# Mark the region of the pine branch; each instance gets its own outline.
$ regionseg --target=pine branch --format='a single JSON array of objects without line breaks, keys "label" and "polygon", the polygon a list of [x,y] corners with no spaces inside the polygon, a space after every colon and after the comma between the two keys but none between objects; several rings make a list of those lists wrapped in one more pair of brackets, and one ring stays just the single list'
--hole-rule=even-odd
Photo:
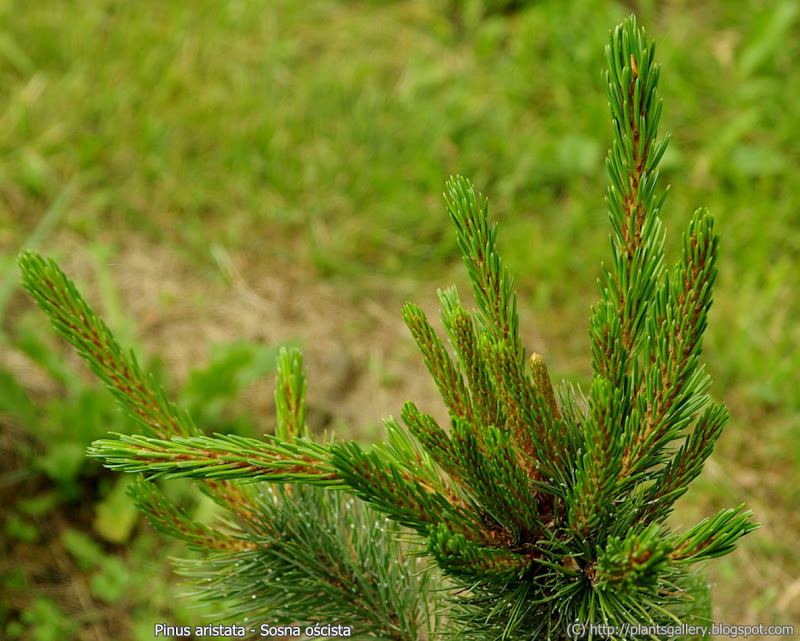
[{"label": "pine branch", "polygon": [[409,402],[404,405],[401,417],[404,423],[408,428],[410,433],[425,449],[448,476],[461,485],[465,485],[461,468],[456,453],[455,448],[447,432],[443,430],[432,416],[421,413],[413,403]]},{"label": "pine branch", "polygon": [[524,364],[525,356],[519,335],[516,295],[513,290],[513,279],[504,267],[496,249],[496,224],[488,225],[488,203],[461,175],[448,181],[446,197],[448,211],[456,229],[458,242],[472,282],[476,300],[482,314],[484,328],[493,333],[496,340],[506,344],[519,363]]},{"label": "pine branch", "polygon": [[472,403],[460,373],[450,357],[441,341],[427,319],[423,311],[416,305],[407,302],[403,308],[403,317],[412,334],[419,348],[428,369],[452,418],[460,418],[474,421],[472,409]]},{"label": "pine branch", "polygon": [[[660,71],[653,61],[654,47],[648,45],[643,31],[637,28],[633,17],[625,25],[617,28],[606,51],[608,65],[606,84],[615,136],[607,162],[611,183],[606,200],[612,226],[612,270],[603,269],[600,304],[592,310],[590,332],[592,337],[594,378],[588,419],[585,423],[586,450],[591,458],[584,458],[573,490],[571,520],[577,531],[586,533],[600,524],[621,476],[623,484],[630,476],[629,461],[637,456],[636,446],[642,439],[641,417],[636,412],[638,400],[633,393],[639,373],[637,357],[648,341],[645,335],[646,322],[663,269],[663,234],[658,214],[667,192],[656,199],[657,161],[666,148],[667,138],[660,143],[656,140],[661,104],[657,99],[657,87]],[[618,446],[623,439],[629,442],[624,452]]]},{"label": "pine branch", "polygon": [[336,469],[329,461],[328,448],[308,441],[289,443],[268,435],[259,440],[233,435],[210,437],[173,437],[171,441],[138,435],[119,435],[117,440],[97,440],[88,450],[89,456],[100,459],[107,468],[128,472],[144,473],[150,479],[162,477],[171,479],[187,477],[220,480],[286,482],[303,482],[329,486],[341,483]]},{"label": "pine branch", "polygon": [[695,563],[726,555],[733,550],[738,539],[759,527],[758,525],[748,522],[753,513],[749,510],[744,510],[744,505],[723,510],[714,517],[704,519],[687,532],[675,542],[675,549],[671,555],[674,562],[681,563],[691,562]]},{"label": "pine branch", "polygon": [[[152,377],[143,375],[134,353],[125,354],[104,322],[83,299],[74,284],[60,269],[53,259],[46,259],[31,251],[23,251],[17,260],[21,270],[23,286],[46,314],[54,327],[73,347],[113,395],[121,409],[142,429],[144,434],[153,438],[167,439],[173,436],[192,437],[200,434],[187,413],[181,411],[168,399],[164,389],[156,384]],[[217,502],[236,511],[241,510],[246,514],[245,502],[239,488],[223,481],[216,483],[207,483],[205,489]]]},{"label": "pine branch", "polygon": [[623,474],[632,477],[661,462],[663,449],[675,439],[707,401],[706,391],[710,380],[699,365],[703,334],[712,300],[711,293],[716,274],[716,257],[720,238],[713,231],[713,218],[706,210],[698,210],[691,221],[688,233],[684,237],[684,250],[681,263],[675,267],[673,278],[665,280],[653,305],[648,325],[655,344],[646,348],[644,357],[650,368],[643,374],[637,398],[641,399],[635,418],[641,428],[632,432]]},{"label": "pine branch", "polygon": [[506,420],[496,394],[486,363],[481,354],[479,339],[471,316],[462,305],[454,286],[442,292],[438,292],[442,310],[441,317],[442,323],[459,358],[462,371],[468,383],[475,415],[473,417],[476,426],[494,425],[502,428]]},{"label": "pine branch", "polygon": [[699,475],[706,460],[712,452],[714,445],[721,434],[724,426],[728,419],[728,412],[724,405],[712,405],[707,409],[694,428],[690,436],[670,462],[653,482],[639,518],[660,522],[669,514],[675,501],[686,492],[690,483]]},{"label": "pine branch", "polygon": [[158,438],[199,435],[198,431],[187,414],[181,413],[168,399],[164,390],[143,374],[133,353],[125,354],[102,319],[86,304],[72,281],[67,278],[52,259],[46,259],[31,251],[23,251],[18,259],[24,287],[46,314],[55,328],[76,350],[115,398],[125,413],[136,422],[146,435]]},{"label": "pine branch", "polygon": [[305,409],[306,377],[303,369],[301,352],[295,349],[290,351],[283,348],[279,351],[278,362],[278,375],[275,392],[275,397],[277,420],[276,436],[281,440],[290,443],[297,438],[310,439],[310,434],[305,421]]},{"label": "pine branch", "polygon": [[626,596],[635,595],[640,592],[657,595],[663,576],[669,569],[671,547],[663,538],[663,532],[657,524],[652,524],[640,532],[632,530],[624,537],[610,537],[606,547],[592,568],[592,581],[596,589],[603,591],[609,590]]},{"label": "pine branch", "polygon": [[[613,304],[620,322],[621,354],[632,356],[641,348],[646,308],[652,300],[663,266],[663,234],[658,216],[666,195],[665,191],[656,199],[657,164],[666,149],[668,138],[656,141],[662,102],[656,98],[660,69],[653,61],[655,49],[653,45],[648,46],[643,30],[637,30],[635,21],[632,17],[628,24],[618,27],[606,49],[607,64],[606,84],[615,136],[607,162],[611,180],[607,200],[612,228],[613,272],[606,272],[601,292],[604,300]],[[617,370],[596,367],[597,373],[611,380],[619,380],[631,374],[632,361],[625,357]],[[613,352],[611,344],[600,342],[606,352]]]},{"label": "pine branch", "polygon": [[224,532],[220,529],[211,528],[196,521],[183,510],[177,508],[167,499],[154,483],[137,480],[130,487],[128,492],[133,499],[137,508],[146,514],[152,525],[161,532],[185,542],[192,548],[203,552],[220,551],[231,553],[255,549],[255,544],[240,531]]},{"label": "pine branch", "polygon": [[613,388],[610,382],[596,376],[591,387],[589,414],[585,425],[586,453],[578,458],[574,484],[568,490],[566,501],[570,526],[581,537],[589,536],[608,526],[609,519],[615,518],[612,503],[616,495],[617,481],[623,458],[622,436],[625,424],[623,412],[623,390]]}]

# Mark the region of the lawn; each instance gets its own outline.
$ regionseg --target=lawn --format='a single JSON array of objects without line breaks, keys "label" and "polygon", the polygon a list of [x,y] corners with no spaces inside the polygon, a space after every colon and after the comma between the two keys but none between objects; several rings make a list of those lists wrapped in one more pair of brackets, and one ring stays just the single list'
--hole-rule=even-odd
[{"label": "lawn", "polygon": [[[517,281],[526,346],[544,354],[555,377],[587,384],[591,375],[587,325],[602,261],[609,256],[605,160],[611,134],[601,74],[608,31],[633,10],[657,44],[664,109],[661,130],[673,136],[660,179],[672,186],[663,217],[671,263],[693,209],[706,204],[714,213],[723,236],[720,269],[704,352],[715,398],[726,401],[733,416],[711,459],[673,518],[676,527],[744,501],[763,525],[732,554],[709,567],[717,621],[729,624],[793,624],[800,630],[800,558],[794,543],[800,531],[800,182],[800,7],[794,1],[526,2],[518,12],[480,12],[492,2],[344,0],[245,2],[7,2],[0,3],[0,486],[3,496],[0,548],[0,635],[12,639],[151,639],[155,623],[183,624],[197,620],[169,571],[166,555],[182,554],[138,518],[124,496],[124,482],[83,457],[85,445],[108,431],[132,431],[22,293],[14,259],[24,246],[55,256],[121,338],[209,431],[264,432],[273,429],[272,366],[277,345],[299,343],[308,357],[312,428],[364,440],[380,438],[380,421],[411,399],[436,411],[435,391],[399,315],[403,300],[414,299],[435,319],[435,289],[455,283],[469,291],[441,194],[449,174],[465,174],[489,198],[491,215],[500,222],[499,246]],[[179,486],[172,491],[196,511],[213,511]]]}]

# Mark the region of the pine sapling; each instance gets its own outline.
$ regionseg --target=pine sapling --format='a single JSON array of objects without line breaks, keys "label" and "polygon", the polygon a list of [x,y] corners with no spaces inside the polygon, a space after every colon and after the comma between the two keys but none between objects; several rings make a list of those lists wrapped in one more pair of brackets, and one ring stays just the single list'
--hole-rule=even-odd
[{"label": "pine sapling", "polygon": [[[142,432],[94,442],[88,453],[109,468],[139,474],[131,495],[157,528],[203,553],[202,560],[182,562],[181,571],[194,582],[198,599],[220,604],[220,612],[257,634],[262,624],[293,637],[311,625],[311,633],[402,640],[430,639],[454,633],[460,639],[560,639],[576,636],[624,638],[623,625],[650,626],[641,636],[656,639],[681,635],[677,625],[710,616],[707,591],[698,564],[733,551],[737,539],[756,528],[743,506],[724,510],[682,531],[666,523],[676,502],[700,472],[729,416],[726,408],[709,398],[710,381],[700,359],[715,278],[719,238],[708,210],[696,210],[684,234],[680,259],[671,269],[664,265],[664,233],[659,215],[667,193],[659,187],[657,166],[669,141],[657,136],[662,104],[656,93],[661,69],[654,62],[654,49],[632,16],[615,30],[606,49],[606,84],[614,136],[606,164],[611,180],[606,200],[611,224],[611,261],[601,269],[600,298],[590,314],[592,380],[587,392],[566,382],[554,389],[543,358],[522,346],[513,281],[496,250],[497,225],[489,222],[487,201],[461,176],[447,182],[446,204],[470,278],[477,310],[468,312],[454,287],[440,292],[441,322],[449,348],[419,306],[407,302],[402,314],[450,416],[446,426],[410,401],[397,418],[386,419],[386,441],[367,448],[344,439],[320,443],[307,431],[304,410],[306,380],[299,351],[281,351],[276,385],[277,431],[260,439],[203,434],[122,348],[54,262],[28,251],[18,258],[25,288],[140,427]],[[225,522],[201,525],[166,499],[155,479],[197,478],[201,488],[228,512]]]}]

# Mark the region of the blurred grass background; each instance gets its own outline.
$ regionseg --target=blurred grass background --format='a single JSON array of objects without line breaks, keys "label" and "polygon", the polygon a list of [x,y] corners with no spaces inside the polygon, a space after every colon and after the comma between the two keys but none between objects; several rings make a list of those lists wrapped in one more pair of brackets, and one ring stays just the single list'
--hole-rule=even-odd
[{"label": "blurred grass background", "polygon": [[[345,437],[378,438],[380,420],[409,399],[433,400],[430,384],[398,317],[402,299],[413,298],[435,315],[434,288],[466,283],[441,196],[447,175],[462,173],[490,198],[490,214],[500,222],[500,247],[517,280],[528,347],[545,354],[555,378],[589,382],[588,308],[595,300],[600,261],[608,255],[604,157],[611,138],[601,74],[608,31],[634,10],[657,45],[665,107],[660,131],[673,133],[662,167],[662,183],[674,185],[663,214],[671,261],[692,210],[705,204],[716,214],[723,237],[720,273],[705,347],[713,394],[730,406],[733,418],[705,470],[674,516],[676,527],[745,501],[763,525],[735,553],[711,566],[716,620],[730,624],[793,624],[800,629],[800,515],[800,276],[800,6],[792,0],[574,2],[384,1],[154,2],[1,2],[0,19],[0,489],[3,494],[0,554],[0,636],[11,639],[150,639],[154,623],[195,624],[201,615],[178,598],[165,556],[180,553],[141,523],[124,497],[124,481],[83,458],[85,444],[111,430],[131,429],[19,290],[14,257],[23,246],[56,256],[125,344],[136,347],[149,367],[210,431],[264,432],[272,425],[269,380],[275,347],[288,340],[302,343],[308,355],[314,422]],[[172,489],[179,500],[190,501],[187,487]]]}]

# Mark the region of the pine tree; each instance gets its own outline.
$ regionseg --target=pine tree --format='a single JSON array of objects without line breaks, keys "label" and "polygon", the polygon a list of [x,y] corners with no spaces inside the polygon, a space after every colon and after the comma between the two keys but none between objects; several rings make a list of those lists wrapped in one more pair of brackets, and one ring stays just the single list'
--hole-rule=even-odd
[{"label": "pine tree", "polygon": [[[196,599],[220,604],[221,613],[243,625],[318,626],[312,633],[335,635],[331,626],[347,626],[340,634],[399,640],[429,639],[453,633],[460,639],[561,639],[584,632],[574,624],[672,626],[709,616],[707,587],[697,564],[731,552],[739,538],[756,528],[743,506],[724,510],[681,532],[665,523],[676,501],[699,474],[727,420],[727,409],[709,398],[710,381],[699,358],[715,279],[719,238],[708,210],[696,210],[683,237],[681,258],[671,270],[664,266],[664,233],[659,216],[667,191],[659,188],[657,165],[669,142],[657,133],[662,104],[656,93],[661,69],[654,62],[654,49],[632,16],[611,34],[605,75],[614,139],[606,162],[611,181],[606,200],[611,224],[611,259],[599,278],[600,300],[590,313],[593,377],[588,392],[566,383],[554,389],[543,358],[522,346],[513,281],[496,250],[497,224],[489,224],[487,200],[462,176],[448,181],[446,203],[470,277],[477,309],[468,312],[454,287],[440,293],[441,319],[449,349],[418,305],[406,303],[402,315],[449,412],[447,427],[409,401],[397,419],[386,419],[386,441],[367,448],[341,439],[320,444],[309,433],[304,419],[305,376],[299,351],[281,351],[275,392],[278,420],[276,434],[259,439],[204,435],[120,346],[54,261],[26,251],[18,258],[26,289],[142,430],[93,443],[89,453],[109,468],[139,474],[131,495],[157,528],[203,553],[202,560],[182,562],[181,570],[196,585]],[[203,491],[227,511],[226,521],[211,525],[200,524],[167,500],[155,479],[197,478]],[[590,638],[625,638],[620,627],[584,629]],[[653,627],[646,638],[674,638],[675,630]]]}]

